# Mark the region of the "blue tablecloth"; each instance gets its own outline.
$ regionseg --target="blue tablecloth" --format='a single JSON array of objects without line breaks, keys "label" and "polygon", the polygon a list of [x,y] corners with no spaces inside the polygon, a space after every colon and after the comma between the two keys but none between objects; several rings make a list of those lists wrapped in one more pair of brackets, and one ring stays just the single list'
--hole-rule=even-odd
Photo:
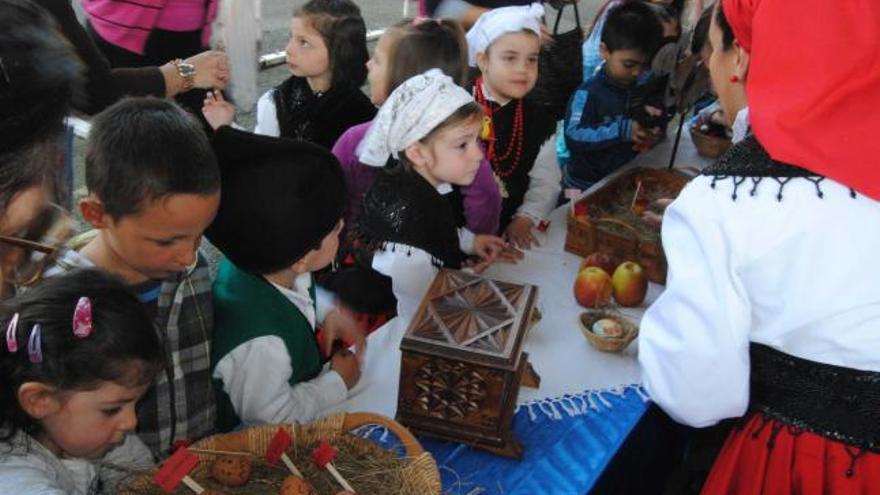
[{"label": "blue tablecloth", "polygon": [[[583,495],[591,489],[624,441],[646,411],[648,404],[645,394],[634,385],[614,391],[588,392],[575,396],[521,406],[514,417],[513,430],[523,446],[524,456],[522,460],[512,460],[461,444],[420,437],[420,442],[436,458],[443,480],[444,495],[500,495],[523,494]],[[380,428],[361,433],[391,448],[395,439],[389,439],[387,433]]]}]

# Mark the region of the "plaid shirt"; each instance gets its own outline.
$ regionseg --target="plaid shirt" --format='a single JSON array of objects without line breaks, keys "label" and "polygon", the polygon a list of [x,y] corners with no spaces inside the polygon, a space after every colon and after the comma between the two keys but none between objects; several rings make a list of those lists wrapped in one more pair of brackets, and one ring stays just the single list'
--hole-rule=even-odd
[{"label": "plaid shirt", "polygon": [[[165,352],[164,372],[160,372],[155,383],[137,404],[138,435],[158,459],[169,454],[174,443],[181,440],[194,441],[215,432],[216,423],[216,408],[209,367],[210,345],[213,328],[213,315],[210,271],[204,258],[200,255],[195,266],[163,281],[159,298],[156,324]],[[95,267],[92,262],[74,250],[67,250],[47,272],[45,276],[57,276],[77,269]]]}]

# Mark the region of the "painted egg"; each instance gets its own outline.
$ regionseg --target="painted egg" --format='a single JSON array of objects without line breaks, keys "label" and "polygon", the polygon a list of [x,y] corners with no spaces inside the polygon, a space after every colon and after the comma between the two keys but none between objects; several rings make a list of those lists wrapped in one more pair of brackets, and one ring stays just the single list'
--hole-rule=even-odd
[{"label": "painted egg", "polygon": [[599,320],[598,320],[592,325],[591,329],[596,335],[614,338],[618,338],[624,336],[624,328],[619,322],[609,318],[604,318]]}]

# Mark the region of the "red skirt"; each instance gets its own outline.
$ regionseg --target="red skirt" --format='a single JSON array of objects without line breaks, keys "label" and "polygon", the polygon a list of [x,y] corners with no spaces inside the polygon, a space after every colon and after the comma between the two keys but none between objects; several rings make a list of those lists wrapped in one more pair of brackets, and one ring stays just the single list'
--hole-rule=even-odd
[{"label": "red skirt", "polygon": [[744,427],[734,429],[726,441],[707,479],[702,491],[702,495],[748,494],[787,495],[859,495],[880,494],[880,454],[864,451],[810,432],[796,431],[777,421],[768,419],[760,414],[753,414]]}]

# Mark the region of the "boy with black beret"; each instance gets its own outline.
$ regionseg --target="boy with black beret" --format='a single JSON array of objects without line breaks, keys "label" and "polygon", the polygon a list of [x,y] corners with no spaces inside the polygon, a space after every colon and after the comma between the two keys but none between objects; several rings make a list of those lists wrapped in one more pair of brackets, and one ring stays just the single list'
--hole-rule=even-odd
[{"label": "boy with black beret", "polygon": [[333,354],[329,367],[324,365],[314,329],[323,320],[327,345],[332,344],[332,335],[341,331],[347,339],[363,342],[352,321],[335,308],[322,318],[322,303],[327,297],[317,296],[311,273],[329,265],[336,255],[347,194],[341,169],[333,154],[311,143],[256,135],[221,126],[214,139],[224,185],[217,217],[205,233],[209,240],[225,254],[213,287],[216,325],[212,353],[212,375],[218,396],[218,413],[221,429],[230,429],[238,424],[303,422],[318,418],[325,409],[346,399],[349,389],[357,383],[360,373],[357,356],[344,349]]}]

